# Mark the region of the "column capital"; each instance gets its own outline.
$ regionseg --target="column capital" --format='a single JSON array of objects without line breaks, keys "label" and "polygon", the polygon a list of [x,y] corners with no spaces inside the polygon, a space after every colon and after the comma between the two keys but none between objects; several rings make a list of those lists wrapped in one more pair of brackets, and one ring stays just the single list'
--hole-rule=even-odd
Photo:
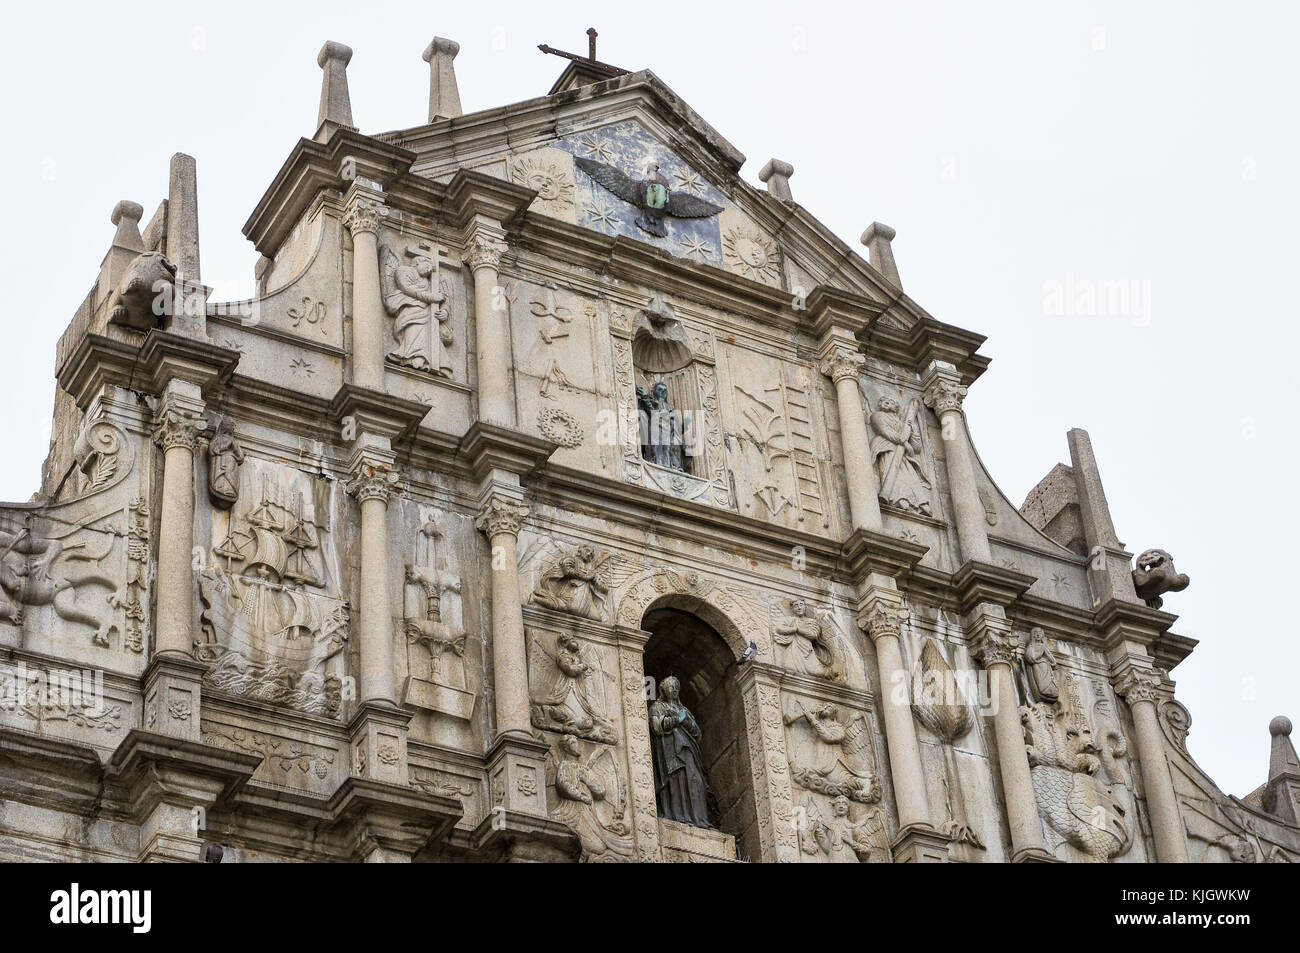
[{"label": "column capital", "polygon": [[986,668],[994,664],[1002,663],[1012,666],[1021,650],[1018,638],[1009,632],[1004,633],[991,629],[986,629],[973,638],[970,642],[972,653]]},{"label": "column capital", "polygon": [[349,199],[348,204],[343,216],[343,223],[354,237],[363,233],[377,235],[383,219],[389,215],[389,209],[381,200],[373,196],[358,192],[354,192]]},{"label": "column capital", "polygon": [[855,382],[866,367],[866,359],[865,355],[847,346],[838,344],[832,346],[822,358],[819,368],[821,373],[832,378],[837,385],[841,380],[850,379]]},{"label": "column capital", "polygon": [[858,627],[875,642],[891,636],[897,638],[901,636],[903,624],[908,620],[908,613],[905,607],[900,604],[884,600],[876,600],[857,620]]},{"label": "column capital", "polygon": [[1163,695],[1164,677],[1160,670],[1129,667],[1112,680],[1116,693],[1131,706],[1140,702],[1158,702]]},{"label": "column capital", "polygon": [[499,268],[502,257],[509,247],[502,237],[484,228],[475,228],[466,239],[462,253],[463,260],[474,270],[485,267],[495,270]]},{"label": "column capital", "polygon": [[529,514],[528,507],[501,494],[494,493],[485,500],[475,521],[476,528],[485,533],[489,539],[505,534],[517,537],[523,521]]},{"label": "column capital", "polygon": [[950,411],[961,411],[964,399],[967,394],[967,388],[961,384],[956,368],[943,362],[931,362],[924,379],[923,402],[939,415]]},{"label": "column capital", "polygon": [[202,416],[203,402],[185,399],[169,393],[160,405],[152,436],[154,441],[166,451],[176,447],[183,447],[193,452],[197,450],[201,432],[207,428],[209,422]]},{"label": "column capital", "polygon": [[359,504],[375,499],[382,500],[386,505],[390,500],[400,479],[399,470],[387,466],[361,462],[355,468],[345,487],[346,492],[356,498]]}]

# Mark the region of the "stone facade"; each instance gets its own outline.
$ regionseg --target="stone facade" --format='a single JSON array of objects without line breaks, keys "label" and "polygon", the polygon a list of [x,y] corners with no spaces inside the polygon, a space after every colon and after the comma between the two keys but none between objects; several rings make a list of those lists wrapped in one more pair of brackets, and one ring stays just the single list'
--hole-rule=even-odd
[{"label": "stone facade", "polygon": [[[1158,549],[1134,561],[1116,536],[1086,432],[1069,433],[1070,466],[1056,465],[1019,510],[993,484],[970,441],[961,403],[987,366],[979,335],[941,323],[903,293],[887,225],[870,226],[861,258],[793,200],[788,162],[768,161],[758,191],[738,176],[744,157],[656,77],[575,56],[549,95],[478,114],[462,115],[450,39],[425,49],[432,73],[428,124],[377,136],[358,132],[348,102],[348,47],[326,43],[317,133],[296,145],[243,229],[261,254],[255,300],[215,303],[201,281],[194,160],[174,158],[167,199],[142,229],[142,206],[122,201],[98,280],[58,344],[55,434],[38,494],[0,510],[0,859],[198,860],[219,844],[226,860],[710,862],[1291,861],[1300,859],[1300,771],[1286,718],[1274,720],[1268,783],[1244,799],[1225,796],[1186,753],[1191,719],[1168,674],[1193,649],[1160,601],[1189,582]],[[683,732],[707,784],[708,827],[666,818],[663,739]]]}]

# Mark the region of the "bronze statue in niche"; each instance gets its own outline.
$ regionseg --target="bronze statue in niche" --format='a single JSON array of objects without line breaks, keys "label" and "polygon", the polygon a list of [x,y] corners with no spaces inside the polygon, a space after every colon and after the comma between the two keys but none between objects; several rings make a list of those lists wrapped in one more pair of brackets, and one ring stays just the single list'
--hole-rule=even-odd
[{"label": "bronze statue in niche", "polygon": [[644,459],[659,466],[684,472],[690,472],[690,454],[686,439],[687,433],[687,416],[680,410],[672,407],[667,384],[660,381],[655,383],[651,392],[640,386],[636,389],[640,423],[641,451]]},{"label": "bronze statue in niche", "polygon": [[702,828],[715,827],[710,818],[708,780],[704,770],[700,741],[701,733],[693,715],[680,700],[680,681],[670,675],[660,683],[658,697],[649,707],[649,717],[658,814],[667,819]]}]

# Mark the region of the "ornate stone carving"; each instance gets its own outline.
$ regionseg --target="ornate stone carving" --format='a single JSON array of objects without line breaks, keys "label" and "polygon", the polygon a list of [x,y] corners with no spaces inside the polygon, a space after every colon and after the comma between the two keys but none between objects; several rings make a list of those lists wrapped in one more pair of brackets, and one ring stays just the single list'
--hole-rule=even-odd
[{"label": "ornate stone carving", "polygon": [[146,331],[160,325],[160,319],[171,312],[175,293],[176,267],[159,252],[145,252],[134,259],[128,266],[118,287],[113,292],[108,306],[109,322],[140,331]]},{"label": "ornate stone carving", "polygon": [[1162,674],[1157,671],[1146,671],[1130,668],[1115,681],[1115,692],[1130,705],[1142,702],[1158,703],[1163,697],[1162,687],[1164,682]]},{"label": "ornate stone carving", "polygon": [[483,505],[475,522],[476,528],[485,533],[489,539],[501,534],[509,534],[517,537],[524,519],[530,514],[527,507],[502,496],[493,494]]},{"label": "ornate stone carving", "polygon": [[805,822],[799,831],[799,844],[804,854],[811,856],[824,856],[829,863],[887,863],[892,861],[887,822],[883,811],[874,804],[859,808],[859,817],[854,818],[852,805],[847,797],[837,796],[830,801],[830,815],[825,815],[811,798],[805,808]]},{"label": "ornate stone carving", "polygon": [[968,389],[956,381],[942,376],[936,376],[927,385],[923,395],[924,403],[940,415],[952,411],[960,411]]},{"label": "ornate stone carving", "polygon": [[[109,538],[103,552],[92,553],[84,540],[66,544],[62,539],[38,534],[32,530],[33,517],[28,516],[21,526],[0,522],[0,619],[21,627],[24,617],[24,607],[50,606],[61,620],[92,626],[92,644],[109,648],[112,634],[118,630],[111,611],[124,605],[116,583],[98,565],[112,549],[113,541]],[[72,563],[91,564],[87,572],[70,573]],[[97,598],[89,595],[97,588],[101,590]]]},{"label": "ornate stone carving", "polygon": [[556,162],[537,156],[526,156],[511,163],[510,171],[511,181],[538,192],[534,206],[554,214],[566,208],[574,206],[574,184],[569,173]]},{"label": "ornate stone carving", "polygon": [[845,681],[843,653],[829,615],[809,609],[802,598],[783,601],[785,613],[773,622],[773,641],[777,647],[777,661],[789,670],[838,681]]},{"label": "ornate stone carving", "polygon": [[750,279],[779,288],[782,284],[780,258],[777,246],[762,233],[751,227],[738,225],[731,228],[722,236],[723,260],[728,269]]},{"label": "ornate stone carving", "polygon": [[1040,815],[1052,830],[1094,862],[1105,862],[1127,852],[1132,842],[1131,822],[1124,803],[1112,788],[1096,776],[1101,766],[1091,726],[1083,716],[1068,712],[1056,703],[1039,703],[1021,708],[1033,786]]},{"label": "ornate stone carving", "polygon": [[873,641],[892,636],[896,638],[901,636],[902,628],[908,617],[908,612],[904,607],[891,605],[879,600],[866,614],[859,618],[858,625]]},{"label": "ornate stone carving", "polygon": [[404,611],[403,629],[407,638],[409,679],[404,700],[407,704],[442,712],[467,721],[472,715],[477,693],[469,683],[465,657],[467,637],[463,624],[462,605],[462,580],[436,555],[437,541],[443,535],[439,525],[440,513],[431,513],[420,529],[420,545],[424,550],[415,563],[405,565]]},{"label": "ornate stone carving", "polygon": [[380,500],[387,504],[394,494],[394,489],[401,479],[397,470],[385,467],[379,467],[362,464],[345,484],[345,491],[356,499],[359,505],[370,500]]},{"label": "ornate stone carving", "polygon": [[444,378],[452,378],[453,370],[448,353],[454,339],[449,320],[450,284],[440,276],[440,265],[443,249],[425,242],[405,246],[400,257],[386,241],[379,245],[379,253],[385,310],[393,318],[392,337],[395,345],[387,351],[387,359],[398,365],[429,371]]},{"label": "ornate stone carving", "polygon": [[868,418],[872,428],[871,451],[880,487],[879,494],[881,501],[911,512],[931,516],[933,485],[927,471],[924,456],[924,431],[920,416],[920,400],[913,399],[905,415],[897,399],[889,394],[882,394],[877,401],[877,408]]},{"label": "ornate stone carving", "polygon": [[495,270],[499,268],[502,257],[508,249],[506,242],[497,237],[482,233],[476,233],[466,245],[463,251],[463,259],[474,271],[484,266]]},{"label": "ornate stone carving", "polygon": [[573,734],[566,734],[552,747],[547,767],[548,782],[554,789],[554,805],[549,815],[573,829],[581,841],[584,862],[618,862],[632,859],[634,846],[628,819],[628,799],[626,786],[619,773],[613,749],[601,745],[584,756],[582,744]]},{"label": "ornate stone carving", "polygon": [[237,501],[239,493],[239,469],[244,460],[244,452],[235,435],[233,418],[227,415],[222,417],[209,444],[208,491],[209,499],[217,509],[228,509]]},{"label": "ornate stone carving", "polygon": [[127,570],[124,611],[126,620],[125,645],[130,651],[140,654],[143,650],[148,600],[146,595],[149,583],[150,537],[149,509],[145,499],[137,497],[128,505],[127,553]]},{"label": "ornate stone carving", "polygon": [[121,430],[107,420],[98,420],[87,425],[78,436],[73,452],[77,468],[81,476],[79,493],[86,494],[108,487],[131,461],[131,455],[125,451],[125,438]]},{"label": "ornate stone carving", "polygon": [[972,639],[971,647],[973,656],[986,667],[996,664],[1014,665],[1020,653],[1020,647],[1016,638],[1009,632],[1003,632],[991,627],[983,627]]},{"label": "ornate stone carving", "polygon": [[312,774],[320,781],[329,777],[337,756],[336,751],[234,727],[204,722],[202,736],[205,743],[223,747],[229,747],[264,756],[266,764],[286,775],[296,770],[302,775]]},{"label": "ornate stone carving", "polygon": [[184,447],[192,452],[197,449],[200,433],[208,427],[208,421],[200,415],[182,409],[165,407],[156,424],[153,434],[154,441],[166,451],[176,447]]},{"label": "ornate stone carving", "polygon": [[862,713],[844,710],[835,704],[825,703],[810,709],[798,699],[793,699],[783,716],[790,740],[789,759],[791,779],[806,790],[833,797],[842,796],[859,803],[870,804],[880,801],[881,791],[868,721]]},{"label": "ornate stone carving", "polygon": [[912,709],[915,716],[940,742],[944,761],[944,796],[949,818],[943,829],[950,840],[983,849],[985,845],[972,826],[967,812],[961,779],[955,752],[955,744],[972,729],[974,721],[970,705],[954,671],[933,638],[926,638],[915,666]]},{"label": "ornate stone carving", "polygon": [[[565,448],[573,448],[581,445],[585,437],[583,428],[572,414],[555,407],[543,407],[539,410],[538,421],[538,428],[543,437]],[[561,387],[568,383],[561,373]]]},{"label": "ornate stone carving", "polygon": [[544,572],[538,585],[528,598],[530,603],[596,620],[603,620],[605,616],[605,604],[611,582],[612,556],[607,552],[598,557],[594,548],[583,543],[571,552],[562,553]]},{"label": "ornate stone carving", "polygon": [[383,219],[390,215],[390,210],[381,202],[363,198],[359,198],[353,201],[348,207],[343,217],[343,223],[349,230],[354,237],[363,233],[378,235]]},{"label": "ornate stone carving", "polygon": [[1177,592],[1186,589],[1190,582],[1189,576],[1176,571],[1172,558],[1168,552],[1160,549],[1150,549],[1143,552],[1137,559],[1132,576],[1137,595],[1144,600],[1149,607],[1159,609],[1163,604],[1162,595],[1167,592]]},{"label": "ornate stone carving", "polygon": [[834,347],[822,361],[819,368],[821,373],[831,377],[836,384],[846,379],[851,380],[856,383],[866,367],[866,358],[864,354],[846,347]]},{"label": "ornate stone carving", "polygon": [[317,592],[323,585],[315,516],[299,485],[286,486],[264,474],[260,502],[243,513],[232,515],[230,532],[212,554],[226,565],[206,568],[199,572],[199,592],[204,608],[200,616],[205,638],[195,646],[195,656],[210,666],[204,676],[205,686],[230,694],[258,699],[309,713],[338,716],[341,698],[341,653],[349,637],[350,620],[347,603]]},{"label": "ornate stone carving", "polygon": [[1029,640],[1023,655],[1023,662],[1027,681],[1036,702],[1053,701],[1058,700],[1060,688],[1058,674],[1058,663],[1048,643],[1043,629],[1036,627],[1031,630]]},{"label": "ornate stone carving", "polygon": [[586,740],[609,744],[617,743],[613,723],[609,717],[606,685],[607,675],[593,649],[571,634],[562,633],[556,636],[552,647],[536,636],[531,640],[537,651],[536,658],[550,661],[533,667],[535,688],[530,697],[530,711],[532,724],[539,729],[577,736]]}]

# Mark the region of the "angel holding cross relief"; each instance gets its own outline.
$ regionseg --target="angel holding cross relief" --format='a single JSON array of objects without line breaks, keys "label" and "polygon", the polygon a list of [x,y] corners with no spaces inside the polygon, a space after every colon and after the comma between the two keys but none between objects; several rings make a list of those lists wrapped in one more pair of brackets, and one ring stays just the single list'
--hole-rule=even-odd
[{"label": "angel holding cross relief", "polygon": [[453,371],[447,350],[453,342],[448,304],[451,288],[440,276],[442,249],[424,241],[407,247],[402,258],[386,242],[380,245],[385,310],[394,318],[392,335],[396,345],[387,352],[387,358],[397,364],[431,372],[446,378],[452,377]]}]

